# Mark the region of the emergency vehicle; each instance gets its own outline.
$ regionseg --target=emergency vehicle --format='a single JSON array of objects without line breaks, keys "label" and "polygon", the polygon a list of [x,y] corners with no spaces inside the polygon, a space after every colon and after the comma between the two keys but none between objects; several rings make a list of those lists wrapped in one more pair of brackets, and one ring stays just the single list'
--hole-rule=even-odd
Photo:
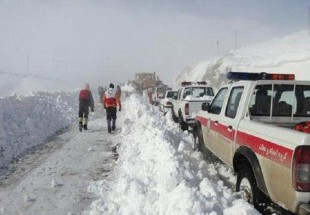
[{"label": "emergency vehicle", "polygon": [[188,130],[189,126],[195,125],[195,115],[201,108],[202,102],[211,102],[214,96],[214,91],[212,87],[208,85],[206,81],[194,82],[187,82],[185,81],[181,83],[181,87],[178,89],[177,96],[172,99],[172,116],[175,121],[179,123],[180,127],[184,130]]},{"label": "emergency vehicle", "polygon": [[173,102],[171,102],[173,98],[177,96],[177,91],[173,90],[167,90],[164,94],[159,103],[159,107],[160,111],[162,111],[165,115],[170,109],[171,111],[172,103]]},{"label": "emergency vehicle", "polygon": [[296,81],[294,75],[258,73],[249,73],[229,72],[226,76],[234,82],[220,88],[211,104],[204,103],[196,118],[196,124],[195,133],[198,137],[196,147],[203,151],[207,149],[233,168],[237,175],[236,190],[241,192],[244,199],[252,204],[257,208],[268,199],[289,211],[301,215],[310,214],[310,111],[310,81]]}]

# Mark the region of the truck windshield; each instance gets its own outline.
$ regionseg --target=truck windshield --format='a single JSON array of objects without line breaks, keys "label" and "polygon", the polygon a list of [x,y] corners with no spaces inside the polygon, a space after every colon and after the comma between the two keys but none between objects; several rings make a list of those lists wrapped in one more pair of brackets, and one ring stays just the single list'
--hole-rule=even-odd
[{"label": "truck windshield", "polygon": [[168,98],[172,98],[177,96],[177,91],[171,91],[167,92],[166,98],[167,97]]},{"label": "truck windshield", "polygon": [[273,85],[269,84],[270,85],[257,85],[252,96],[249,109],[252,116],[284,116],[288,117],[295,116],[310,117],[310,85],[300,85],[278,84]]},{"label": "truck windshield", "polygon": [[214,96],[214,93],[212,88],[210,87],[200,87],[196,86],[198,87],[189,87],[184,89],[183,99],[187,98],[185,97],[189,95],[196,97],[196,98],[206,96]]}]

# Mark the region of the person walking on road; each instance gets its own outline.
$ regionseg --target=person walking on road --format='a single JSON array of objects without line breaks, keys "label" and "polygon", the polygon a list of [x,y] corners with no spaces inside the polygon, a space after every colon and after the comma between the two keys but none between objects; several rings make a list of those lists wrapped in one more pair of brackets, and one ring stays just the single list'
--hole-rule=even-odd
[{"label": "person walking on road", "polygon": [[81,90],[79,96],[79,130],[82,131],[82,129],[87,130],[88,119],[89,111],[89,107],[91,108],[91,112],[94,112],[94,103],[92,94],[88,83],[85,83],[85,85],[84,89]]},{"label": "person walking on road", "polygon": [[108,133],[110,133],[116,129],[117,107],[119,107],[119,110],[120,112],[122,107],[121,104],[119,92],[115,89],[114,90],[114,85],[111,83],[109,86],[109,88],[105,93],[103,96],[103,103],[105,110],[106,108],[107,121]]}]

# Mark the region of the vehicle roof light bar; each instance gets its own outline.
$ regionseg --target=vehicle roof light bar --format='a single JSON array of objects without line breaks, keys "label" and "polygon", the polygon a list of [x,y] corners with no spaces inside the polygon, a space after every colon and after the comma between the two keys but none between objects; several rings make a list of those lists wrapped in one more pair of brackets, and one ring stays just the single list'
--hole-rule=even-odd
[{"label": "vehicle roof light bar", "polygon": [[263,72],[261,73],[257,73],[239,72],[228,72],[227,75],[227,79],[235,81],[244,80],[295,80],[295,75],[293,74],[272,74]]},{"label": "vehicle roof light bar", "polygon": [[185,87],[183,86],[194,85],[207,85],[207,82],[205,81],[189,82],[191,81],[183,81],[182,83],[181,81],[181,86],[182,86]]}]

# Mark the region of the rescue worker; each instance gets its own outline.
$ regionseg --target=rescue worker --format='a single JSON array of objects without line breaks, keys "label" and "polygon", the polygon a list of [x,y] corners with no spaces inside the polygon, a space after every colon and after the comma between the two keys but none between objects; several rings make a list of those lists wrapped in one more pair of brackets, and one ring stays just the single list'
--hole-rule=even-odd
[{"label": "rescue worker", "polygon": [[103,102],[105,110],[106,108],[107,121],[108,133],[111,133],[111,131],[114,131],[116,127],[116,118],[117,107],[119,107],[119,111],[121,111],[122,106],[121,105],[120,96],[116,89],[114,89],[114,85],[111,83],[109,86],[109,88],[105,93],[103,97]]},{"label": "rescue worker", "polygon": [[102,99],[104,94],[104,90],[102,86],[98,86],[98,91],[100,103],[102,103]]},{"label": "rescue worker", "polygon": [[116,90],[120,98],[121,98],[121,87],[118,85],[117,84]]},{"label": "rescue worker", "polygon": [[84,89],[81,90],[79,94],[79,130],[82,131],[82,129],[87,130],[88,119],[89,111],[89,107],[91,108],[91,112],[94,112],[94,103],[92,94],[88,83],[85,83],[85,85]]}]

